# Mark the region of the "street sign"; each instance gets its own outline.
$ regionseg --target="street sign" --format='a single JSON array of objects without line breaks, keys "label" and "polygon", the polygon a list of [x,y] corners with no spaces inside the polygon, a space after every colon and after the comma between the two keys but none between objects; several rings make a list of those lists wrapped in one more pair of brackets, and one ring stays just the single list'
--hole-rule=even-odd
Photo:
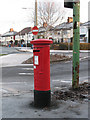
[{"label": "street sign", "polygon": [[37,26],[34,26],[32,29],[32,31],[33,35],[37,35],[39,31]]}]

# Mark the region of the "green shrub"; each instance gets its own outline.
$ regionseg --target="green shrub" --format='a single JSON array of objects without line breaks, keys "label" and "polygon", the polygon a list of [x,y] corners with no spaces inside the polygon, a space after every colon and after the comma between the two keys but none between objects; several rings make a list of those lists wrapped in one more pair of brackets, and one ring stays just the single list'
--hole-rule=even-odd
[{"label": "green shrub", "polygon": [[15,40],[15,45],[18,45],[18,40]]},{"label": "green shrub", "polygon": [[[69,50],[67,49],[72,50],[73,50],[73,43],[68,43],[70,44],[66,43],[60,43],[58,44],[53,44],[51,45],[51,49],[58,50]],[[80,50],[90,50],[90,43],[80,43]]]},{"label": "green shrub", "polygon": [[28,42],[27,47],[32,47],[32,45],[33,44],[29,43]]},{"label": "green shrub", "polygon": [[80,50],[90,50],[90,43],[80,43]]},{"label": "green shrub", "polygon": [[67,50],[68,48],[68,44],[66,43],[60,43],[59,45],[59,49],[62,50]]}]

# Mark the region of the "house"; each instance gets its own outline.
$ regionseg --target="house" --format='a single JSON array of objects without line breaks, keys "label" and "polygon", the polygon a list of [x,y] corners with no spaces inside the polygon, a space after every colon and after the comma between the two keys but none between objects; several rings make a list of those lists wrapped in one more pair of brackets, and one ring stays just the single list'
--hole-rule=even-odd
[{"label": "house", "polygon": [[44,26],[43,27],[39,27],[38,38],[45,38],[45,36],[46,30]]},{"label": "house", "polygon": [[68,41],[72,42],[73,34],[73,23],[72,22],[68,23],[69,22],[65,22],[61,24],[60,24],[54,28],[55,38],[54,38],[56,42],[68,42]]},{"label": "house", "polygon": [[48,39],[50,39],[54,41],[54,35],[55,37],[54,31],[54,27],[51,26],[48,32]]},{"label": "house", "polygon": [[5,33],[1,36],[1,44],[6,46],[10,44],[13,45],[18,45],[30,43],[30,42],[33,38],[33,35],[31,31],[33,29],[30,27],[28,27],[23,29],[19,32],[17,32],[12,29],[14,28],[10,28],[10,31],[9,31]]},{"label": "house", "polygon": [[12,44],[13,45],[15,41],[15,35],[18,33],[12,29],[14,28],[10,28],[10,31],[9,31],[5,33],[1,36],[1,45],[5,45],[6,46],[10,44]]},{"label": "house", "polygon": [[38,39],[39,38],[40,38],[52,39],[52,35],[51,37],[52,31],[55,29],[52,30],[53,27],[49,25],[46,24],[48,23],[43,23],[43,26],[39,27]]},{"label": "house", "polygon": [[1,44],[1,33],[0,35],[0,46]]},{"label": "house", "polygon": [[21,30],[21,31],[16,34],[15,40],[20,44],[24,44],[31,43],[29,42],[33,39],[33,35],[31,31],[33,29],[31,27],[27,27]]},{"label": "house", "polygon": [[57,43],[62,42],[72,42],[73,36],[73,18],[72,17],[68,17],[67,22],[62,23],[56,26],[55,25],[54,32],[54,36],[53,39],[54,37],[54,42],[59,42]]},{"label": "house", "polygon": [[[54,42],[72,42],[73,40],[73,23],[71,19],[72,18],[67,18],[71,20],[67,20],[67,22],[65,22],[56,26],[54,29],[54,34],[55,34],[54,38]],[[88,36],[90,35],[90,21],[87,22],[82,24],[81,22],[80,25],[80,43],[88,43]],[[89,31],[89,35],[88,34]]]},{"label": "house", "polygon": [[80,42],[83,42],[90,43],[90,37],[89,39],[90,31],[90,21],[86,22],[82,24],[81,23],[80,30]]}]

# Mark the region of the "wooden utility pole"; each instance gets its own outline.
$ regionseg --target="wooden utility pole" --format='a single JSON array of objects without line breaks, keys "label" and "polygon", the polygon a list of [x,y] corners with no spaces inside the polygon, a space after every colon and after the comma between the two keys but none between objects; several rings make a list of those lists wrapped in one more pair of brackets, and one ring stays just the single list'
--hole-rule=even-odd
[{"label": "wooden utility pole", "polygon": [[[37,26],[37,0],[35,0],[35,13],[34,22],[34,26]],[[34,39],[37,39],[37,35],[34,35]]]}]

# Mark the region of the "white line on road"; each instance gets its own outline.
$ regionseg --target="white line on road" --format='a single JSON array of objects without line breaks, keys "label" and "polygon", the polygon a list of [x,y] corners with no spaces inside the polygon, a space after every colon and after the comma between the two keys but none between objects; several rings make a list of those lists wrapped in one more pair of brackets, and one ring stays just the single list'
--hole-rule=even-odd
[{"label": "white line on road", "polygon": [[24,70],[32,70],[33,71],[35,69],[31,68],[21,68]]},{"label": "white line on road", "polygon": [[62,80],[52,80],[52,82],[57,82]]},{"label": "white line on road", "polygon": [[20,75],[34,75],[34,73],[17,73]]},{"label": "white line on road", "polygon": [[58,82],[61,81],[59,82],[71,83],[71,78],[70,80],[66,79],[67,80],[52,80],[52,82]]},{"label": "white line on road", "polygon": [[64,63],[70,63],[72,61],[67,61]]},{"label": "white line on road", "polygon": [[71,83],[71,81],[60,80],[62,81],[60,82],[67,83]]},{"label": "white line on road", "polygon": [[33,66],[33,64],[20,64],[17,66]]},{"label": "white line on road", "polygon": [[[71,83],[72,81],[71,77],[70,79],[65,79],[61,80],[63,79],[52,80],[52,82],[60,82],[67,83]],[[90,76],[86,75],[88,76],[82,77],[79,78],[80,82],[86,82],[84,81],[88,82],[88,79]]]},{"label": "white line on road", "polygon": [[[4,85],[15,84],[13,85],[18,84],[24,84],[29,85],[27,84],[31,82],[0,82],[0,85]],[[30,84],[30,86],[31,86],[31,85]]]}]

